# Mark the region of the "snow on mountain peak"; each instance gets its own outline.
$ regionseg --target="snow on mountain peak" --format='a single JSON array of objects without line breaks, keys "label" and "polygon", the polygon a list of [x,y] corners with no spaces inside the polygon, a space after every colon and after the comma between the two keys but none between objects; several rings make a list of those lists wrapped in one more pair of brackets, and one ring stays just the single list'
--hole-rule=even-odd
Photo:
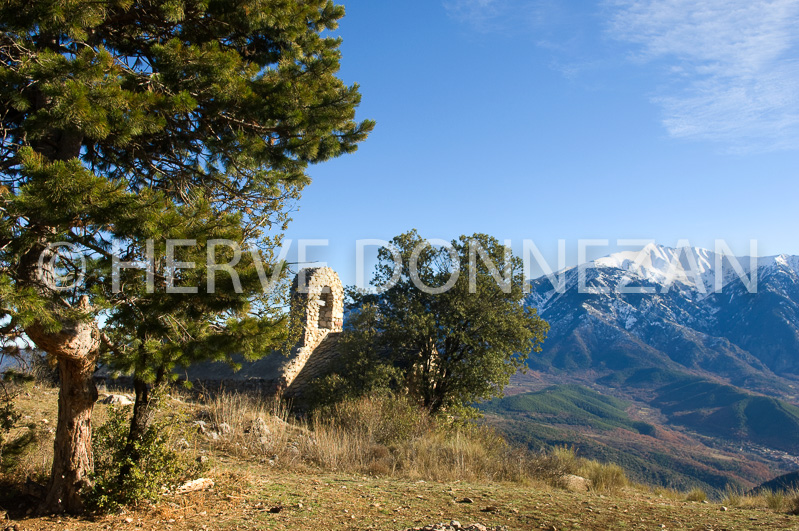
[{"label": "snow on mountain peak", "polygon": [[773,258],[775,265],[784,267],[790,269],[799,275],[799,256],[795,256],[782,254]]},{"label": "snow on mountain peak", "polygon": [[[716,273],[721,274],[721,284],[725,285],[739,275],[737,268],[741,273],[748,274],[750,270],[750,261],[748,257],[740,258],[724,255],[702,248],[686,246],[675,248],[650,243],[639,250],[618,252],[594,261],[594,266],[598,268],[615,268],[630,272],[643,279],[668,287],[676,283],[684,285],[701,293],[711,293],[717,285]],[[774,261],[774,257],[757,260],[758,265],[765,265]],[[799,272],[799,259],[796,263]]]},{"label": "snow on mountain peak", "polygon": [[[683,292],[692,299],[700,300],[713,293],[721,293],[731,282],[742,282],[747,291],[755,293],[760,280],[774,273],[792,271],[792,275],[799,276],[799,256],[784,255],[763,257],[737,257],[730,254],[728,248],[716,252],[698,247],[680,246],[676,248],[650,243],[635,250],[618,252],[581,265],[567,268],[544,280],[544,285],[551,285],[551,290],[534,296],[536,305],[542,308],[550,304],[567,290],[575,288],[582,293],[608,294],[612,292],[621,293],[665,293],[672,289]],[[587,276],[587,271],[594,269],[598,275]],[[661,286],[656,289],[642,284],[653,284]],[[561,279],[556,286],[554,278]]]}]

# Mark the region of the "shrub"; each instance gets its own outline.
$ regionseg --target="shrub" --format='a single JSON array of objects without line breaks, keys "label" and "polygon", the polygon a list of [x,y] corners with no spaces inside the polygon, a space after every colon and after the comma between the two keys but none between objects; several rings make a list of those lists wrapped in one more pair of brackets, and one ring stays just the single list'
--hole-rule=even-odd
[{"label": "shrub", "polygon": [[785,510],[789,513],[794,515],[799,514],[799,490],[794,489],[786,493],[785,500]]},{"label": "shrub", "polygon": [[785,506],[786,496],[785,492],[781,491],[774,491],[768,490],[762,494],[767,507],[775,511],[779,512],[783,511]]},{"label": "shrub", "polygon": [[94,485],[87,497],[87,506],[98,512],[112,511],[124,506],[134,506],[144,501],[154,502],[164,493],[178,486],[199,473],[199,465],[185,454],[174,449],[173,442],[176,438],[175,427],[177,423],[156,416],[140,440],[130,442],[128,438],[131,406],[109,408],[109,419],[96,430],[93,445],[95,460]]},{"label": "shrub", "polygon": [[728,485],[724,493],[722,500],[722,504],[727,506],[734,507],[738,507],[742,505],[744,500],[744,495],[739,487],[735,487]]},{"label": "shrub", "polygon": [[628,485],[628,480],[624,471],[619,465],[602,463],[595,461],[585,461],[579,472],[590,481],[591,489],[604,492],[614,492],[620,490]]},{"label": "shrub", "polygon": [[0,401],[0,451],[7,441],[6,440],[8,435],[17,422],[21,418],[21,414],[15,409],[12,397],[6,394]]},{"label": "shrub", "polygon": [[[22,458],[36,448],[39,441],[40,435],[37,424],[31,423],[26,426],[17,425],[22,416],[13,403],[17,393],[13,389],[13,383],[3,383],[0,400],[0,470],[5,472],[12,471],[16,475],[20,473],[18,469]],[[4,379],[8,377],[8,371],[3,375]]]},{"label": "shrub", "polygon": [[392,445],[408,441],[436,429],[436,421],[424,409],[420,408],[402,396],[396,396],[389,393],[375,393],[356,399],[348,399],[317,411],[313,418],[314,429],[327,425],[335,425],[348,432],[383,445]]},{"label": "shrub", "polygon": [[705,491],[700,488],[694,488],[686,494],[686,500],[688,501],[699,502],[703,502],[707,500],[707,495]]},{"label": "shrub", "polygon": [[573,448],[561,446],[556,446],[550,450],[536,455],[527,453],[524,457],[527,462],[526,471],[526,475],[532,478],[542,480],[553,486],[559,486],[563,476],[578,473],[578,459]]}]

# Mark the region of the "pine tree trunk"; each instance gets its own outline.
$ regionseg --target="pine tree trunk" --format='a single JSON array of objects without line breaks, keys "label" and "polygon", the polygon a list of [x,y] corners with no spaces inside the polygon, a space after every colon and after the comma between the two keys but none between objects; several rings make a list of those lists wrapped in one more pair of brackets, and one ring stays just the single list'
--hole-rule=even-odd
[{"label": "pine tree trunk", "polygon": [[[162,385],[165,380],[166,374],[166,368],[162,364],[156,371],[155,381],[149,385],[140,375],[138,371],[134,371],[133,382],[135,395],[135,399],[129,434],[129,441],[130,443],[144,436],[154,416],[155,411],[154,406],[155,406],[151,392],[154,389]],[[141,359],[145,359],[146,353],[142,352]]]},{"label": "pine tree trunk", "polygon": [[[57,422],[52,469],[45,496],[40,508],[41,513],[79,513],[83,510],[82,490],[90,484],[90,475],[93,471],[91,414],[98,395],[93,378],[101,342],[101,334],[95,321],[90,318],[91,308],[88,296],[84,295],[79,300],[74,309],[88,316],[85,320],[72,317],[65,320],[58,331],[50,330],[38,321],[24,328],[25,333],[38,347],[57,360],[59,369],[60,385]],[[31,249],[21,260],[19,272],[26,284],[33,287],[46,297],[53,292],[44,280],[52,277],[52,266],[42,268],[39,264],[49,264],[53,253],[43,242]]]},{"label": "pine tree trunk", "polygon": [[131,450],[133,442],[142,438],[150,424],[152,417],[152,410],[150,396],[150,386],[135,374],[134,375],[133,383],[135,395],[135,399],[128,438]]},{"label": "pine tree trunk", "polygon": [[94,363],[86,360],[60,359],[58,363],[61,382],[58,405],[58,421],[54,446],[53,465],[46,496],[41,507],[43,513],[80,513],[83,508],[82,496],[84,487],[90,486],[88,475],[93,471],[91,414],[98,395],[93,378]]},{"label": "pine tree trunk", "polygon": [[[36,345],[58,361],[60,384],[58,415],[51,476],[47,488],[47,493],[40,508],[42,513],[79,513],[83,510],[82,490],[90,484],[89,476],[93,470],[91,414],[98,395],[93,377],[100,346],[100,333],[94,321],[78,321],[64,324],[59,332],[49,332],[37,323],[26,328],[25,332]],[[88,310],[88,298],[84,297],[80,302],[79,308]]]},{"label": "pine tree trunk", "polygon": [[78,322],[55,333],[44,332],[38,325],[26,328],[26,333],[38,346],[58,360],[60,383],[58,406],[58,418],[54,446],[53,465],[45,499],[41,507],[41,512],[52,513],[61,512],[78,513],[82,511],[81,489],[89,485],[89,474],[93,472],[91,414],[98,395],[93,376],[99,351],[100,335],[94,322]]}]

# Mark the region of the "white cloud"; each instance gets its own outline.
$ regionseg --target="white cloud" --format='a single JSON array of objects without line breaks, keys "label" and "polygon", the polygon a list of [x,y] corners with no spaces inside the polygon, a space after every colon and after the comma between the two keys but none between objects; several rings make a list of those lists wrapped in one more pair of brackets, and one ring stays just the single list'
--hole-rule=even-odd
[{"label": "white cloud", "polygon": [[443,0],[443,5],[449,16],[459,21],[470,25],[479,31],[485,32],[500,31],[505,32],[514,28],[526,31],[550,19],[553,11],[557,6],[557,0]]},{"label": "white cloud", "polygon": [[444,7],[449,15],[457,20],[471,24],[480,29],[486,29],[487,24],[498,15],[500,6],[499,0],[445,0],[443,3]]},{"label": "white cloud", "polygon": [[672,136],[719,141],[739,150],[754,151],[799,148],[799,32],[799,0],[612,0],[606,4],[610,9],[610,32],[613,37],[636,45],[635,61],[665,60],[671,67],[666,70],[672,85],[654,100],[663,107],[664,125]]}]

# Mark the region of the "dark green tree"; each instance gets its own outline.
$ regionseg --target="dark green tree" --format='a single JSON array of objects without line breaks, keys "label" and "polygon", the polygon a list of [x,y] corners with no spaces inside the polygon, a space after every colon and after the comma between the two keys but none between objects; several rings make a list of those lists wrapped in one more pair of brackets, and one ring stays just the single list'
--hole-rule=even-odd
[{"label": "dark green tree", "polygon": [[[129,268],[118,268],[118,285],[98,284],[95,289],[107,303],[108,318],[103,329],[107,350],[101,361],[116,373],[132,374],[135,399],[129,434],[129,456],[135,460],[137,443],[146,433],[152,414],[150,390],[178,377],[175,367],[186,367],[197,361],[215,360],[233,363],[233,354],[242,354],[250,360],[272,352],[282,341],[287,345],[290,331],[284,309],[288,293],[286,268],[274,255],[277,239],[265,238],[266,248],[247,244],[247,231],[239,215],[223,213],[209,207],[207,202],[197,201],[168,216],[164,215],[152,233],[143,234],[121,253]],[[193,263],[195,267],[174,271],[174,286],[189,293],[170,293],[166,285],[169,259],[166,244],[158,235],[167,233],[187,244],[174,249],[175,261]],[[107,274],[113,274],[114,263],[107,260],[97,264]],[[148,287],[146,272],[135,265],[149,266],[153,279]],[[274,206],[276,212],[283,212],[277,200]],[[223,270],[229,263],[233,272]]]},{"label": "dark green tree", "polygon": [[[153,277],[156,291],[168,285],[204,287],[201,270],[176,269],[164,260],[166,238],[198,239],[198,251],[179,249],[176,259],[205,251],[201,244],[221,236],[260,250],[273,248],[288,204],[308,181],[307,166],[355,150],[374,125],[353,120],[360,97],[357,86],[345,86],[338,77],[340,41],[329,34],[345,11],[331,1],[197,0],[7,0],[0,6],[0,321],[6,341],[30,340],[58,361],[61,387],[52,473],[43,507],[49,511],[81,511],[81,491],[92,468],[91,413],[98,394],[91,378],[103,345],[120,356],[120,365],[151,381],[159,370],[169,370],[174,360],[188,361],[215,354],[232,336],[246,353],[265,349],[281,337],[282,320],[248,292],[187,295],[181,306],[177,297],[158,296],[141,287],[149,281],[145,272],[125,270],[119,292],[113,288],[113,250],[118,245],[122,261],[149,261],[147,239],[154,238]],[[251,280],[255,265],[245,259],[242,267]],[[250,337],[266,339],[257,349]],[[149,335],[140,333],[150,325],[157,325]],[[70,252],[54,243],[68,242]],[[108,331],[98,325],[108,317]]]},{"label": "dark green tree", "polygon": [[353,341],[363,349],[365,330],[375,331],[368,339],[375,349],[391,359],[391,364],[405,372],[405,388],[419,403],[433,412],[449,409],[468,408],[474,402],[500,396],[512,375],[523,366],[530,352],[539,351],[549,325],[537,315],[535,310],[524,305],[522,261],[494,238],[483,234],[463,236],[446,246],[432,246],[414,230],[393,238],[390,246],[378,250],[378,262],[372,283],[378,289],[377,293],[355,295],[349,309],[360,316],[355,322]]},{"label": "dark green tree", "polygon": [[391,354],[382,347],[377,308],[368,302],[349,314],[348,318],[344,325],[343,333],[336,344],[336,349],[339,354],[335,364],[335,370],[313,382],[308,406],[326,406],[348,399],[377,392],[394,392],[399,391],[404,381],[402,370],[395,366]]}]

